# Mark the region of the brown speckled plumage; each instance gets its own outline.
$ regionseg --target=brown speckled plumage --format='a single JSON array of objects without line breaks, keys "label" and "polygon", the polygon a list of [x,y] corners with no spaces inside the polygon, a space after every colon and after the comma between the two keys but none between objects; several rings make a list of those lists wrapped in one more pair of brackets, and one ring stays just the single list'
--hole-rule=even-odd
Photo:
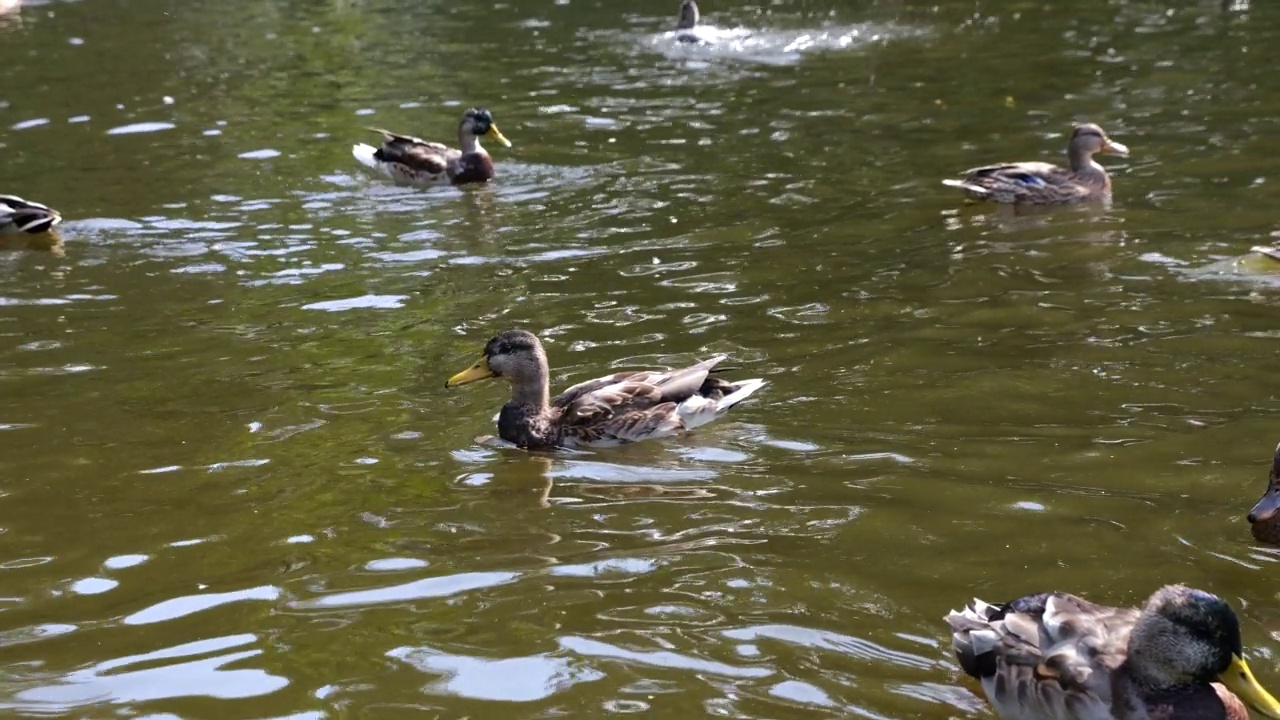
[{"label": "brown speckled plumage", "polygon": [[1128,154],[1128,148],[1110,139],[1099,125],[1087,123],[1074,127],[1067,149],[1069,168],[1042,162],[1018,162],[985,166],[967,170],[962,178],[942,180],[944,184],[962,189],[970,198],[1014,205],[1052,205],[1111,199],[1111,180],[1106,170],[1092,159],[1095,153]]},{"label": "brown speckled plumage", "polygon": [[1180,585],[1163,587],[1150,597],[1142,609],[1107,607],[1064,593],[1046,593],[1024,597],[998,606],[978,601],[945,617],[953,633],[953,649],[965,673],[979,680],[997,716],[1007,720],[1030,718],[1054,720],[1248,720],[1242,698],[1266,716],[1280,719],[1280,704],[1257,684],[1243,659],[1238,620],[1226,602],[1209,593]]},{"label": "brown speckled plumage", "polygon": [[489,340],[479,361],[448,380],[448,387],[495,377],[509,380],[513,394],[496,419],[500,437],[523,448],[537,449],[615,445],[647,439],[670,437],[712,420],[763,386],[763,380],[753,379],[733,382],[711,375],[725,356],[719,355],[684,369],[625,371],[576,384],[555,397],[549,398],[549,370],[545,352],[537,337],[523,330],[510,330]]}]

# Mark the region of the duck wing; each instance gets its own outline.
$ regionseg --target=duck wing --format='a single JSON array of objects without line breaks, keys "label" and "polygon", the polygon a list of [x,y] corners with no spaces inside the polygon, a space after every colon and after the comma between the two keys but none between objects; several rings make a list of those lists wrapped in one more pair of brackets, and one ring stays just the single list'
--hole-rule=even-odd
[{"label": "duck wing", "polygon": [[461,151],[437,142],[426,141],[420,138],[396,133],[378,128],[368,128],[372,131],[383,135],[384,141],[374,154],[374,158],[379,161],[401,165],[415,172],[430,175],[438,175],[445,173],[451,161],[455,160],[461,156]]},{"label": "duck wing", "polygon": [[569,387],[550,401],[553,407],[568,407],[577,401],[604,389],[627,384],[637,384],[661,389],[660,397],[668,401],[681,402],[696,393],[717,364],[728,356],[719,355],[690,367],[672,371],[656,370],[625,371],[582,382]]},{"label": "duck wing", "polygon": [[1069,202],[1088,197],[1093,190],[1078,182],[1075,175],[1068,169],[1049,163],[1033,161],[990,165],[966,170],[961,180],[943,180],[945,184],[963,189],[973,197],[984,199],[994,199],[1001,202],[1022,202],[1034,200],[1040,202]]},{"label": "duck wing", "polygon": [[945,618],[953,632],[953,648],[964,671],[981,682],[990,703],[1001,718],[1042,718],[1058,720],[1113,720],[1112,672],[1123,663],[1129,634],[1138,614],[1138,610],[1101,606],[1067,593],[1042,593],[997,606],[977,600],[960,611],[953,611]]},{"label": "duck wing", "polygon": [[584,445],[611,444],[671,436],[709,421],[745,398],[765,383],[759,379],[731,382],[709,376],[726,355],[718,355],[686,368],[668,371],[647,370],[618,373],[572,386],[552,401],[553,406],[562,408],[561,419],[566,437]]}]

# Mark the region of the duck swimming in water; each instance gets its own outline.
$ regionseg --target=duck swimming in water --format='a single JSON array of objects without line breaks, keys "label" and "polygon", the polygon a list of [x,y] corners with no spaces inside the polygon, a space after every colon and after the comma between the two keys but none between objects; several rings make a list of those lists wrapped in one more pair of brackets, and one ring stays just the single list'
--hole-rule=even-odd
[{"label": "duck swimming in water", "polygon": [[369,129],[383,135],[383,141],[379,149],[363,143],[353,145],[352,153],[362,164],[382,171],[398,183],[409,185],[424,186],[485,182],[495,177],[494,164],[489,154],[480,144],[480,137],[489,137],[508,148],[512,144],[498,129],[489,110],[482,108],[470,108],[464,112],[458,126],[458,141],[460,148],[451,148],[442,143],[426,141],[416,137],[399,134],[377,128]]},{"label": "duck swimming in water", "polygon": [[1129,154],[1126,146],[1110,139],[1101,127],[1091,122],[1075,126],[1068,143],[1069,168],[1065,168],[1048,163],[1035,161],[1008,163],[979,167],[964,171],[962,179],[944,179],[942,184],[962,189],[972,199],[1015,205],[1051,205],[1110,199],[1112,184],[1105,168],[1092,159],[1095,153]]},{"label": "duck swimming in water", "polygon": [[695,43],[704,41],[694,32],[700,18],[699,10],[695,0],[684,0],[681,6],[680,13],[676,29],[676,39],[681,42]]},{"label": "duck swimming in water", "polygon": [[1238,618],[1227,603],[1211,593],[1181,585],[1168,585],[1154,592],[1141,609],[1101,606],[1067,593],[1054,592],[1031,595],[997,606],[978,600],[945,618],[952,631],[953,649],[965,673],[979,680],[998,718],[1013,720],[1249,720],[1245,702],[1269,718],[1280,718],[1280,703],[1257,682],[1244,659]]},{"label": "duck swimming in water", "polygon": [[511,384],[511,399],[500,410],[497,420],[500,438],[527,449],[572,448],[610,446],[644,440],[676,436],[716,419],[765,385],[764,379],[729,381],[714,376],[715,368],[726,356],[718,355],[683,369],[625,371],[578,383],[552,399],[549,392],[549,365],[541,343],[535,335],[523,330],[507,330],[489,340],[478,362],[449,378],[445,387],[453,387],[491,378],[503,378]]}]

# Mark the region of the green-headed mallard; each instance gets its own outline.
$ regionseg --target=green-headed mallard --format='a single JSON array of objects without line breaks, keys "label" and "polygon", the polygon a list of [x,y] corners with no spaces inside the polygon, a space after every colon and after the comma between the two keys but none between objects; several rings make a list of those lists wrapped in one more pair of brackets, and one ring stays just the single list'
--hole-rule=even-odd
[{"label": "green-headed mallard", "polygon": [[1261,542],[1276,544],[1280,544],[1280,444],[1276,449],[1269,475],[1269,482],[1266,490],[1261,498],[1250,511],[1247,518],[1254,538]]},{"label": "green-headed mallard", "polygon": [[963,179],[948,179],[941,181],[946,185],[960,188],[973,199],[1020,205],[1046,205],[1110,199],[1111,180],[1104,167],[1092,159],[1095,153],[1129,154],[1127,147],[1110,139],[1102,128],[1094,123],[1078,124],[1073,130],[1068,146],[1069,169],[1042,162],[1019,162],[978,167],[965,171]]},{"label": "green-headed mallard", "polygon": [[13,195],[0,195],[0,235],[10,235],[24,233],[34,234],[48,232],[63,219],[58,212],[45,205],[27,200]]},{"label": "green-headed mallard", "polygon": [[713,420],[763,386],[765,380],[753,379],[730,382],[712,375],[715,367],[727,356],[718,355],[684,369],[625,371],[576,384],[552,399],[549,394],[549,367],[544,350],[537,336],[522,330],[507,330],[489,340],[478,362],[448,379],[445,387],[453,387],[489,378],[503,378],[512,385],[511,400],[503,406],[497,418],[500,438],[524,448],[538,449],[611,446],[640,440],[671,437]]},{"label": "green-headed mallard", "polygon": [[494,177],[494,164],[488,153],[479,143],[480,137],[491,137],[507,148],[512,144],[498,129],[489,110],[481,108],[470,108],[465,111],[458,125],[459,149],[378,128],[368,128],[384,136],[383,144],[378,149],[363,143],[353,145],[352,151],[357,160],[370,167],[381,170],[398,183],[421,186],[485,182]]},{"label": "green-headed mallard", "polygon": [[1024,597],[1000,606],[978,601],[945,617],[953,632],[953,648],[965,673],[979,680],[998,717],[1008,720],[1249,720],[1242,699],[1269,718],[1280,718],[1280,703],[1256,681],[1244,659],[1238,619],[1228,604],[1213,594],[1181,585],[1170,585],[1157,590],[1141,609],[1100,606],[1067,593],[1046,593]]}]

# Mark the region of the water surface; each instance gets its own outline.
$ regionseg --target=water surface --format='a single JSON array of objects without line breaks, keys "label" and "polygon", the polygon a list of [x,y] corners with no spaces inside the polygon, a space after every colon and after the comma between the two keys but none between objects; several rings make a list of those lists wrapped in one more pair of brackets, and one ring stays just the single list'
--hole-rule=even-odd
[{"label": "water surface", "polygon": [[[1052,588],[1135,604],[1162,582],[1195,583],[1234,603],[1260,680],[1279,687],[1275,552],[1253,546],[1243,517],[1261,492],[1280,426],[1273,374],[1280,324],[1274,272],[1236,259],[1275,237],[1280,82],[1265,59],[1280,39],[1280,8],[1260,3],[1046,3],[707,1],[706,21],[752,33],[755,45],[707,48],[664,45],[677,4],[510,0],[506,3],[86,0],[27,4],[0,24],[2,189],[55,205],[66,215],[60,248],[0,251],[0,703],[9,713],[71,717],[590,717],[651,711],[665,716],[943,718],[991,715],[950,657],[942,615],[975,594],[994,601]],[[687,439],[584,454],[534,455],[476,444],[504,397],[500,384],[442,388],[495,331],[519,325],[545,338],[558,387],[621,367],[677,364],[725,351],[742,374],[771,382],[754,400]],[[1111,209],[1015,217],[966,203],[938,180],[985,161],[1060,158],[1071,124],[1087,118],[1134,149],[1130,159],[1104,158],[1117,183]],[[485,188],[397,189],[355,163],[349,149],[371,124],[448,140],[463,107],[487,105],[514,148],[495,148],[500,177]]]}]

